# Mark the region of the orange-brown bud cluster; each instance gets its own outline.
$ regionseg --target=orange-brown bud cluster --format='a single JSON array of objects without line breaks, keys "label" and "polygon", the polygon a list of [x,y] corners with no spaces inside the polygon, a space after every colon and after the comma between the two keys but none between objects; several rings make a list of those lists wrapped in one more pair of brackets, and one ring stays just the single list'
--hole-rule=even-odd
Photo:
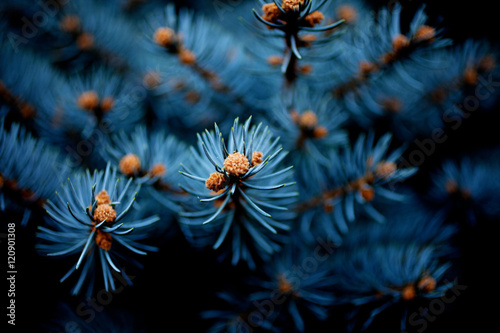
[{"label": "orange-brown bud cluster", "polygon": [[113,223],[117,216],[117,214],[113,207],[109,204],[98,204],[94,212],[93,218],[95,223],[98,224],[104,221],[107,221],[104,223],[109,224],[109,225]]},{"label": "orange-brown bud cluster", "polygon": [[278,290],[283,294],[291,294],[294,290],[292,283],[286,278],[284,274],[280,274],[277,278],[278,282]]},{"label": "orange-brown bud cluster", "polygon": [[89,33],[86,32],[79,34],[77,38],[76,39],[76,44],[79,49],[83,51],[88,51],[94,48],[95,44],[94,36]]},{"label": "orange-brown bud cluster", "polygon": [[76,15],[66,15],[60,20],[59,25],[60,30],[67,33],[79,33],[81,30],[81,23],[79,17]]},{"label": "orange-brown bud cluster", "polygon": [[280,66],[283,62],[283,57],[275,55],[271,56],[270,55],[267,59],[268,64],[272,66]]},{"label": "orange-brown bud cluster", "polygon": [[233,176],[240,177],[247,173],[250,167],[250,164],[246,156],[238,152],[233,153],[227,156],[224,162],[224,168],[229,174]]},{"label": "orange-brown bud cluster", "polygon": [[325,19],[324,14],[319,11],[314,11],[306,16],[304,19],[304,20],[307,24],[309,27],[313,27],[320,23]]},{"label": "orange-brown bud cluster", "polygon": [[404,49],[410,45],[410,40],[405,35],[399,34],[393,38],[392,43],[393,50],[396,52],[400,52]]},{"label": "orange-brown bud cluster", "polygon": [[375,174],[378,178],[382,178],[386,179],[392,176],[397,169],[397,165],[393,162],[381,161],[375,167]]},{"label": "orange-brown bud cluster", "polygon": [[98,193],[95,197],[96,202],[97,200],[97,205],[111,204],[111,200],[110,197],[106,190],[102,190],[102,191]]},{"label": "orange-brown bud cluster", "polygon": [[412,300],[416,297],[418,292],[422,292],[427,293],[432,292],[436,289],[437,284],[436,280],[431,276],[426,274],[415,283],[410,283],[404,286],[401,290],[401,296],[404,300],[408,301]]},{"label": "orange-brown bud cluster", "polygon": [[184,48],[180,50],[178,55],[180,62],[186,65],[193,65],[196,63],[197,59],[197,58],[193,51],[186,49],[185,50]]},{"label": "orange-brown bud cluster", "polygon": [[405,286],[404,286],[401,292],[401,296],[404,300],[409,301],[415,298],[417,294],[416,290],[413,284],[409,284]]},{"label": "orange-brown bud cluster", "polygon": [[425,25],[423,25],[418,28],[413,37],[414,42],[431,42],[435,39],[436,33],[435,28]]},{"label": "orange-brown bud cluster", "polygon": [[161,177],[165,175],[167,171],[167,170],[166,166],[162,163],[157,163],[153,165],[150,170],[149,173],[151,177]]},{"label": "orange-brown bud cluster", "polygon": [[354,7],[353,7],[349,5],[342,5],[337,8],[337,15],[340,19],[344,19],[346,23],[350,24],[356,21],[358,13],[357,12]]},{"label": "orange-brown bud cluster", "polygon": [[109,96],[104,97],[101,101],[97,92],[93,90],[89,90],[80,94],[77,99],[77,105],[82,109],[89,111],[95,111],[98,109],[105,113],[111,110],[114,106],[115,101],[113,97]]},{"label": "orange-brown bud cluster", "polygon": [[317,115],[313,111],[309,110],[306,111],[301,114],[294,110],[291,110],[290,114],[292,121],[296,123],[302,130],[304,135],[314,138],[319,139],[324,137],[328,134],[328,130],[323,126],[318,126],[318,122]]},{"label": "orange-brown bud cluster", "polygon": [[141,162],[138,156],[132,153],[130,153],[122,157],[122,158],[119,163],[119,170],[125,175],[130,176],[135,175],[140,172],[141,168]]},{"label": "orange-brown bud cluster", "polygon": [[298,11],[300,7],[300,5],[302,5],[304,4],[304,0],[283,0],[282,3],[282,8],[285,12],[294,11]]},{"label": "orange-brown bud cluster", "polygon": [[259,151],[255,151],[257,152],[253,152],[252,157],[251,167],[254,167],[258,165],[263,162],[262,161],[263,153]]},{"label": "orange-brown bud cluster", "polygon": [[[300,6],[304,4],[304,0],[283,0],[280,8],[274,3],[267,3],[262,6],[263,16],[262,14],[262,19],[268,22],[276,24],[277,23],[285,23],[290,17],[289,13],[295,12],[298,13],[300,9]],[[304,26],[311,27],[321,23],[325,18],[323,14],[319,11],[315,11],[310,13],[303,18],[303,22]],[[272,29],[273,27],[268,26],[269,29]]]},{"label": "orange-brown bud cluster", "polygon": [[173,46],[176,41],[176,36],[174,30],[170,28],[166,27],[160,27],[155,30],[153,37],[153,41],[158,45],[162,47],[168,48],[172,46]]},{"label": "orange-brown bud cluster", "polygon": [[277,5],[273,3],[268,3],[270,4],[265,4],[261,7],[264,13],[265,14],[261,17],[265,20],[272,23],[275,23],[279,18],[282,14],[280,10]]},{"label": "orange-brown bud cluster", "polygon": [[[106,190],[101,190],[95,197],[97,204],[93,214],[93,224],[97,225],[105,221],[105,225],[111,226],[114,222],[117,216],[117,213],[111,204],[111,200],[109,195]],[[110,234],[97,229],[95,235],[95,241],[98,246],[104,250],[109,251],[111,247],[112,243],[112,238]]]},{"label": "orange-brown bud cluster", "polygon": [[210,174],[209,178],[205,181],[205,184],[206,188],[215,192],[218,192],[226,187],[227,183],[227,179],[225,178],[224,174],[217,172]]},{"label": "orange-brown bud cluster", "polygon": [[95,241],[97,245],[101,248],[106,251],[110,251],[112,243],[112,238],[110,234],[102,231],[101,230],[97,230],[95,236]]},{"label": "orange-brown bud cluster", "polygon": [[372,186],[366,183],[362,183],[359,188],[359,193],[364,200],[368,202],[372,201],[374,199],[375,193],[375,192]]}]

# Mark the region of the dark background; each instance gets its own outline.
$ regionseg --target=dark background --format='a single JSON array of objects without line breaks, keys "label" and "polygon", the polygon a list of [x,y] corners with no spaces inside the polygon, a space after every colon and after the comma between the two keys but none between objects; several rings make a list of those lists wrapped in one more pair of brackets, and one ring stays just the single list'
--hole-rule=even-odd
[{"label": "dark background", "polygon": [[[134,286],[125,287],[123,291],[114,295],[105,309],[127,309],[134,318],[138,327],[146,327],[148,332],[204,332],[208,326],[196,316],[200,311],[210,309],[215,302],[214,291],[223,290],[226,283],[248,274],[244,269],[235,269],[226,264],[217,264],[213,253],[196,251],[189,246],[180,234],[162,245],[159,253],[149,255],[143,260],[145,268],[134,280]],[[471,329],[475,331],[489,331],[498,327],[497,322],[499,291],[496,269],[498,262],[498,223],[463,228],[457,241],[461,251],[461,256],[457,263],[459,274],[458,283],[468,287],[453,303],[446,306],[446,310],[427,326],[424,332],[453,332]],[[64,260],[56,262],[39,256],[34,250],[36,226],[43,221],[32,220],[27,228],[16,226],[16,264],[18,272],[16,282],[16,332],[43,332],[40,324],[49,322],[49,318],[54,318],[55,305],[61,300],[66,301],[74,309],[81,303],[82,299],[69,297],[70,283],[59,284],[58,280],[69,266],[64,264]],[[445,35],[459,42],[469,38],[499,41],[498,28],[498,13],[491,1],[477,0],[468,2],[446,1],[427,1],[427,13],[438,26],[446,28]],[[459,152],[463,149],[472,149],[499,141],[498,114],[485,118],[471,118],[470,123],[462,129],[445,146],[441,147],[443,156],[451,151]],[[398,316],[389,312],[380,318],[368,332],[398,332]],[[341,327],[342,318],[332,314],[333,318],[310,332],[333,332],[335,327]],[[423,2],[419,1],[402,1],[404,12],[409,18]],[[1,216],[2,225],[16,220],[18,216]],[[2,258],[6,257],[6,241],[0,237]],[[375,7],[386,5],[387,1],[371,1]],[[196,6],[196,2],[191,0],[189,4]],[[7,321],[2,313],[2,322]]]}]

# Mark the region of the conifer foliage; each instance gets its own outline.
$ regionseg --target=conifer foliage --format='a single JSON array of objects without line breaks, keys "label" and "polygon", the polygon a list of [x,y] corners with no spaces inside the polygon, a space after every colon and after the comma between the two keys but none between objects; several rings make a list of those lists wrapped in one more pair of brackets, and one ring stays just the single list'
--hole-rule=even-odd
[{"label": "conifer foliage", "polygon": [[0,3],[0,181],[1,247],[9,243],[11,285],[8,327],[40,332],[155,332],[172,327],[191,332],[440,332],[443,326],[461,327],[459,319],[467,302],[480,299],[464,290],[482,290],[481,275],[492,276],[493,259],[484,264],[473,257],[490,258],[493,249],[486,240],[497,234],[500,217],[500,142],[497,129],[500,101],[500,58],[495,39],[466,36],[460,39],[424,5],[392,1],[381,6],[367,0],[108,0],[5,0]]}]

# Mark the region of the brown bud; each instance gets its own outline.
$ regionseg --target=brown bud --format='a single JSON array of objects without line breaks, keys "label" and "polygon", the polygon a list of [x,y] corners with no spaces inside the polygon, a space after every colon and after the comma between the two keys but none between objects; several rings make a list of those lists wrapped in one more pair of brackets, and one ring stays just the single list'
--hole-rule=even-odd
[{"label": "brown bud", "polygon": [[410,45],[410,40],[405,35],[399,34],[395,36],[392,41],[392,46],[394,51],[399,52]]},{"label": "brown bud", "polygon": [[224,175],[224,174],[217,172],[210,174],[209,178],[205,181],[205,184],[206,188],[215,192],[218,192],[225,188],[227,184],[227,181]]},{"label": "brown bud", "polygon": [[427,275],[423,277],[422,277],[418,283],[417,286],[417,288],[426,292],[431,292],[435,290],[436,286],[436,280],[432,277]]},{"label": "brown bud", "polygon": [[359,192],[361,196],[365,201],[369,202],[373,200],[374,198],[375,193],[373,187],[365,183],[364,183],[360,185]]},{"label": "brown bud", "polygon": [[267,59],[268,64],[272,66],[280,66],[283,62],[283,58],[281,56],[273,55],[274,56],[269,56]]},{"label": "brown bud", "polygon": [[436,32],[434,28],[426,25],[421,25],[417,30],[413,38],[416,42],[424,42],[426,41],[431,42],[435,39]]},{"label": "brown bud", "polygon": [[342,5],[337,8],[337,14],[340,19],[344,19],[346,23],[353,23],[357,18],[357,12],[353,6],[347,5]]},{"label": "brown bud", "polygon": [[112,243],[112,238],[110,234],[102,231],[101,230],[97,230],[95,236],[95,241],[98,246],[102,249],[106,251],[109,251],[111,247]]},{"label": "brown bud", "polygon": [[179,53],[178,55],[180,62],[186,65],[193,65],[196,63],[197,59],[195,53],[187,49],[182,49]]},{"label": "brown bud", "polygon": [[254,167],[258,165],[263,162],[262,161],[263,153],[259,151],[255,151],[257,152],[253,152],[252,157],[251,167]]},{"label": "brown bud", "polygon": [[402,289],[401,294],[402,298],[407,301],[414,299],[416,296],[416,291],[414,286],[412,285],[407,285]]},{"label": "brown bud", "polygon": [[313,137],[317,139],[320,139],[326,137],[328,134],[328,130],[323,126],[318,126],[314,128],[313,133]]},{"label": "brown bud", "polygon": [[121,172],[125,175],[130,176],[134,175],[140,171],[141,166],[141,162],[138,156],[132,153],[130,153],[122,157],[122,158],[119,163],[119,168]]},{"label": "brown bud", "polygon": [[83,33],[78,36],[76,40],[76,44],[79,49],[84,51],[88,51],[92,49],[94,46],[94,36],[89,33]]},{"label": "brown bud", "polygon": [[111,96],[106,96],[108,97],[104,97],[101,103],[101,110],[105,113],[110,111],[114,106],[114,98]]},{"label": "brown bud", "polygon": [[103,204],[101,205],[97,205],[96,210],[95,208],[93,218],[95,223],[98,224],[106,220],[106,222],[105,223],[109,225],[113,223],[117,216],[116,212],[112,206],[108,204]]},{"label": "brown bud", "polygon": [[101,190],[95,197],[96,202],[97,200],[97,205],[110,204],[111,202],[110,196],[109,195],[106,190]]},{"label": "brown bud", "polygon": [[155,163],[151,168],[149,172],[149,174],[153,177],[159,176],[160,177],[164,176],[166,174],[167,170],[164,164],[162,163]]},{"label": "brown bud", "polygon": [[264,13],[265,14],[261,17],[265,20],[271,23],[276,23],[276,22],[282,14],[280,10],[277,6],[277,5],[273,3],[268,3],[270,4],[265,4],[261,7]]},{"label": "brown bud", "polygon": [[154,42],[158,45],[167,48],[173,45],[175,38],[175,32],[171,28],[165,27],[159,27],[154,33],[153,38]]},{"label": "brown bud", "polygon": [[239,177],[244,175],[249,169],[250,164],[246,156],[238,152],[231,154],[225,159],[224,164],[225,170],[231,175]]},{"label": "brown bud", "polygon": [[77,98],[77,103],[79,107],[85,110],[91,111],[95,109],[99,106],[99,97],[96,91],[91,90],[89,91],[84,92]]},{"label": "brown bud", "polygon": [[59,23],[59,27],[61,31],[68,33],[76,33],[80,31],[81,23],[79,17],[76,15],[67,15],[63,17]]},{"label": "brown bud", "polygon": [[313,27],[320,23],[325,19],[324,14],[319,11],[314,11],[306,16],[304,19],[304,20],[307,24],[309,27]]}]

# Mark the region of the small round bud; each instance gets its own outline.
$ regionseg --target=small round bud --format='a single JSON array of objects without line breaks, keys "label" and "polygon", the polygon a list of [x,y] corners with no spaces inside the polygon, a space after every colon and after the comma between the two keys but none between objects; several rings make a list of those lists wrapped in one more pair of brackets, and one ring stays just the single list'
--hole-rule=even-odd
[{"label": "small round bud", "polygon": [[109,225],[113,223],[117,216],[116,212],[112,206],[108,204],[101,204],[103,205],[98,205],[94,211],[94,213],[93,218],[95,223],[98,224],[106,220],[106,222],[105,223]]},{"label": "small round bud", "polygon": [[423,25],[419,27],[415,33],[414,37],[413,37],[416,42],[423,42],[427,41],[431,42],[434,39],[436,32],[434,28],[426,25]]},{"label": "small round bud", "polygon": [[283,62],[283,58],[280,56],[272,55],[274,56],[269,56],[267,59],[267,63],[272,66],[280,66]]},{"label": "small round bud", "polygon": [[110,234],[102,231],[101,230],[97,230],[96,232],[95,239],[96,244],[102,249],[106,251],[110,251],[112,243],[112,238]]},{"label": "small round bud", "polygon": [[165,175],[167,171],[167,170],[164,164],[162,163],[157,163],[153,165],[150,170],[149,173],[152,177],[157,177],[155,176],[161,177]]},{"label": "small round bud", "polygon": [[167,48],[173,45],[175,38],[175,32],[171,28],[165,27],[160,27],[154,32],[153,39],[156,44],[163,47]]},{"label": "small round bud", "polygon": [[293,286],[291,282],[282,274],[280,274],[277,279],[278,279],[278,287],[279,291],[283,294],[290,294],[292,291],[293,293]]},{"label": "small round bud", "polygon": [[410,45],[410,43],[409,39],[405,35],[399,34],[395,36],[392,41],[392,46],[394,50],[394,51],[399,52]]},{"label": "small round bud", "polygon": [[79,17],[76,15],[67,15],[63,17],[59,23],[59,27],[61,31],[68,33],[76,33],[80,31],[81,23]]},{"label": "small round bud", "polygon": [[359,68],[360,74],[363,78],[364,77],[369,74],[377,70],[377,66],[375,63],[368,61],[361,61],[359,64]]},{"label": "small round bud", "polygon": [[477,84],[478,80],[478,76],[479,76],[476,68],[474,67],[476,66],[468,66],[465,70],[463,74],[463,82],[468,85],[473,86]]},{"label": "small round bud", "polygon": [[283,0],[282,3],[282,9],[286,12],[294,11],[298,11],[300,7],[300,5],[303,5],[304,1],[305,0]]},{"label": "small round bud", "polygon": [[225,159],[224,163],[224,167],[225,169],[230,175],[239,177],[244,175],[249,169],[250,164],[246,156],[238,152],[231,154]]},{"label": "small round bud", "polygon": [[84,51],[88,51],[92,49],[94,46],[94,36],[89,33],[83,33],[78,36],[76,40],[76,44],[79,49]]},{"label": "small round bud", "polygon": [[114,106],[114,98],[111,96],[106,96],[108,97],[104,97],[101,103],[101,110],[105,113],[111,111]]},{"label": "small round bud", "polygon": [[300,115],[299,126],[303,127],[304,128],[313,129],[318,124],[318,120],[316,115],[313,111],[309,110],[307,111],[306,111]]},{"label": "small round bud", "polygon": [[318,126],[314,128],[313,133],[313,137],[317,139],[320,139],[325,137],[328,135],[328,131],[326,127],[322,126]]},{"label": "small round bud", "polygon": [[310,64],[306,64],[299,67],[299,69],[300,73],[304,75],[308,75],[312,73],[313,69],[313,66]]},{"label": "small round bud", "polygon": [[412,285],[407,285],[402,289],[401,294],[402,298],[407,301],[414,299],[416,296],[416,291],[414,286]]},{"label": "small round bud", "polygon": [[427,275],[420,279],[420,280],[417,285],[417,288],[426,292],[431,292],[435,290],[436,286],[436,280],[432,277]]},{"label": "small round bud", "polygon": [[305,34],[307,35],[302,35],[300,38],[301,41],[305,43],[311,43],[317,40],[317,36],[312,34]]},{"label": "small round bud", "polygon": [[98,207],[99,205],[110,204],[111,202],[110,196],[109,195],[106,190],[101,190],[95,197],[95,199],[97,202]]},{"label": "small round bud", "polygon": [[96,91],[91,90],[89,91],[84,92],[78,97],[77,101],[77,105],[81,108],[88,111],[91,111],[95,109],[99,106],[99,97]]},{"label": "small round bud", "polygon": [[337,8],[337,15],[340,19],[344,19],[346,23],[353,23],[357,18],[357,12],[353,6],[347,5],[342,5]]},{"label": "small round bud", "polygon": [[364,183],[360,185],[359,192],[361,196],[365,201],[369,202],[373,200],[374,198],[375,193],[373,187],[365,183]]},{"label": "small round bud", "polygon": [[382,178],[387,179],[392,176],[397,169],[397,165],[393,162],[389,162],[383,161],[377,164],[375,168],[375,174],[378,178]]},{"label": "small round bud", "polygon": [[265,4],[261,7],[264,13],[265,14],[261,17],[265,20],[272,23],[275,23],[279,18],[282,13],[278,7],[275,3],[268,3],[270,4]]},{"label": "small round bud", "polygon": [[141,167],[141,162],[138,156],[134,154],[130,153],[122,157],[122,158],[119,163],[119,168],[120,170],[124,175],[131,176],[139,172],[139,171]]},{"label": "small round bud", "polygon": [[313,27],[321,23],[324,19],[325,18],[323,13],[319,11],[314,11],[306,16],[304,19],[304,20],[307,24],[309,27]]},{"label": "small round bud", "polygon": [[210,174],[209,178],[205,181],[205,184],[206,188],[215,192],[218,192],[226,187],[227,183],[227,181],[224,175],[224,174],[217,172]]},{"label": "small round bud", "polygon": [[258,165],[263,162],[262,161],[263,153],[259,151],[255,151],[257,152],[253,152],[252,157],[251,167],[254,167]]},{"label": "small round bud", "polygon": [[180,62],[186,65],[193,65],[196,63],[197,59],[195,53],[187,49],[182,49],[179,53],[178,55]]}]

